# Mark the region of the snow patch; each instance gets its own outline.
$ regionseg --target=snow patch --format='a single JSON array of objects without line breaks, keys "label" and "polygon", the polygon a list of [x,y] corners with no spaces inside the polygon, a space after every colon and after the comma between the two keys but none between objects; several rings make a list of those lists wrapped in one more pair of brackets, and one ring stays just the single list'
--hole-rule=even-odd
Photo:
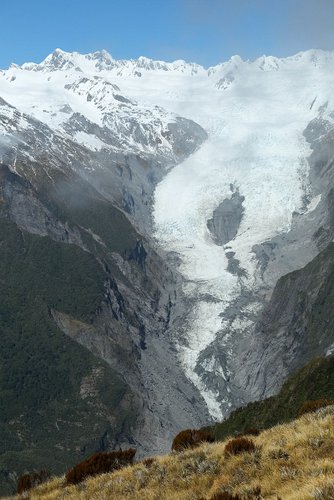
[{"label": "snow patch", "polygon": [[78,132],[74,135],[74,140],[79,143],[92,150],[93,151],[98,151],[106,147],[106,144],[94,135],[93,134],[91,135],[82,131]]}]

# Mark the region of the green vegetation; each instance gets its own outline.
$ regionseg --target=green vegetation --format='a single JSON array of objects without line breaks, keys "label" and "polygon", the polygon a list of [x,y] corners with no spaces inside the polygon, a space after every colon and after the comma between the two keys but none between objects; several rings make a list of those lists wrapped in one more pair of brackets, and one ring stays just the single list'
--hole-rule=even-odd
[{"label": "green vegetation", "polygon": [[258,402],[251,403],[244,407],[238,409],[232,413],[228,419],[214,426],[215,439],[219,441],[224,439],[228,436],[244,432],[247,428],[254,427],[262,429],[266,429],[278,424],[288,422],[296,418],[302,405],[307,401],[322,399],[334,399],[334,356],[323,358],[316,358],[288,378],[277,395]]},{"label": "green vegetation", "polygon": [[[0,287],[2,299],[0,306],[0,320],[3,326],[12,325],[13,321],[22,321],[22,314],[11,315],[12,310],[19,311],[19,306],[26,302],[39,300],[39,305],[60,310],[88,322],[104,297],[104,282],[105,276],[101,267],[92,255],[73,245],[67,245],[55,242],[46,237],[35,236],[21,231],[13,224],[0,219]],[[23,310],[23,315],[28,312],[27,316],[34,314],[38,308]]]},{"label": "green vegetation", "polygon": [[55,242],[47,237],[41,237],[22,232],[12,223],[0,219],[0,446],[1,494],[10,493],[15,483],[7,475],[14,472],[18,475],[35,469],[46,468],[53,473],[60,473],[93,452],[113,442],[117,434],[129,434],[134,421],[135,409],[129,389],[121,378],[105,363],[97,359],[87,350],[62,333],[55,324],[51,314],[53,308],[87,323],[91,322],[104,296],[104,282],[106,277],[102,268],[92,255],[75,246]]},{"label": "green vegetation", "polygon": [[[57,219],[67,223],[73,227],[79,227],[90,230],[100,238],[106,245],[109,250],[123,254],[129,252],[135,248],[137,241],[137,235],[131,224],[125,215],[118,209],[105,199],[89,184],[79,177],[72,179],[65,179],[61,177],[51,183],[48,178],[43,181],[39,187],[39,199],[53,212]],[[85,232],[81,231],[83,237],[85,237]]]}]

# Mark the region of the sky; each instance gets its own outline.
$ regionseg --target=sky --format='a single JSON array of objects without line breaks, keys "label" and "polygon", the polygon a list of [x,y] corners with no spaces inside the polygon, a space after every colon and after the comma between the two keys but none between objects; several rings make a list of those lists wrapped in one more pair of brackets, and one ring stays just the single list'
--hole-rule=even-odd
[{"label": "sky", "polygon": [[254,59],[262,55],[288,56],[303,50],[314,48],[334,50],[334,0],[1,0],[0,68],[7,68],[12,61],[19,64],[30,61],[39,62],[56,48],[84,53],[105,49],[115,58],[136,58],[142,55],[152,58],[169,61],[179,59],[197,62],[207,67],[227,60],[233,55],[238,54],[244,59]]}]

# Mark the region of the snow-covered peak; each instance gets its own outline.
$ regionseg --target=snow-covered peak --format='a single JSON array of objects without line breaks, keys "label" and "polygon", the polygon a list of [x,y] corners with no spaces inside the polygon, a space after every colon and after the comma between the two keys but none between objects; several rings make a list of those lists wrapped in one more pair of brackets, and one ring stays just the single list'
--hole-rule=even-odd
[{"label": "snow-covered peak", "polygon": [[99,62],[102,62],[106,64],[110,64],[110,63],[114,62],[114,60],[110,53],[104,49],[100,50],[102,51],[96,51],[92,53],[86,55],[87,58],[90,58]]},{"label": "snow-covered peak", "polygon": [[19,70],[27,72],[37,72],[47,74],[61,73],[77,78],[78,73],[82,73],[86,76],[93,77],[99,75],[113,82],[119,79],[133,81],[141,79],[143,87],[155,79],[164,86],[168,80],[180,83],[179,78],[191,78],[186,84],[203,78],[208,81],[211,87],[224,91],[230,89],[233,83],[239,79],[247,78],[260,72],[270,73],[280,71],[297,71],[312,67],[326,67],[334,65],[334,53],[321,50],[309,50],[284,58],[264,55],[254,60],[244,60],[238,55],[232,56],[228,61],[220,63],[207,69],[200,65],[182,60],[176,60],[172,62],[167,62],[160,60],[154,60],[141,55],[138,59],[114,59],[110,53],[104,50],[86,54],[81,54],[77,52],[67,52],[58,48],[40,63],[26,63],[21,66],[11,65],[10,70]]},{"label": "snow-covered peak", "polygon": [[[142,57],[135,61],[115,61],[109,53],[104,51],[83,55],[76,52],[70,53],[57,49],[40,64],[28,63],[21,66],[11,65],[8,70],[0,73],[0,97],[15,106],[17,110],[42,122],[56,132],[95,151],[107,150],[118,151],[134,154],[162,157],[171,163],[184,154],[177,145],[176,135],[182,132],[189,135],[189,142],[198,140],[192,137],[192,133],[205,136],[205,132],[198,126],[180,118],[180,114],[167,111],[156,103],[139,102],[122,87],[123,83],[131,80],[134,69],[149,73],[165,73],[163,62],[155,61]],[[180,67],[184,62],[178,61],[176,66]],[[189,134],[185,129],[193,129]],[[122,69],[128,77],[123,76]]]},{"label": "snow-covered peak", "polygon": [[200,72],[205,70],[200,64],[186,62],[185,60],[176,60],[170,63],[158,60],[153,60],[143,56],[141,56],[136,60],[131,60],[131,62],[135,67],[147,70],[160,71],[173,71],[185,73],[194,75]]},{"label": "snow-covered peak", "polygon": [[70,69],[75,67],[73,60],[77,53],[69,53],[65,52],[58,48],[51,54],[46,57],[42,63],[38,64],[30,63],[22,65],[22,69],[29,70],[40,71],[45,70],[50,71],[65,70]]},{"label": "snow-covered peak", "polygon": [[300,52],[292,56],[282,58],[264,55],[254,60],[244,60],[238,55],[234,55],[227,61],[218,64],[207,69],[196,63],[179,60],[168,62],[156,60],[141,55],[138,59],[114,59],[108,51],[104,50],[86,54],[81,54],[77,52],[67,52],[57,48],[40,63],[27,62],[20,66],[12,64],[10,68],[19,68],[23,70],[48,72],[73,70],[91,74],[102,72],[110,72],[116,76],[142,76],[142,72],[174,72],[192,76],[201,75],[211,76],[215,74],[228,73],[249,68],[253,70],[275,71],[288,66],[293,67],[312,64],[317,66],[334,62],[334,53],[327,51],[316,49]]},{"label": "snow-covered peak", "polygon": [[[207,69],[197,64],[179,60],[172,62],[156,61],[143,56],[129,60],[115,60],[106,50],[85,54],[64,51],[58,48],[40,63],[26,63],[21,66],[11,65],[8,70],[0,73],[0,95],[20,109],[53,126],[63,122],[65,118],[63,109],[70,109],[75,113],[83,114],[89,120],[103,126],[104,114],[117,113],[116,122],[119,117],[128,115],[145,116],[146,110],[151,109],[152,117],[161,114],[154,110],[155,106],[169,110],[179,115],[195,120],[208,131],[217,127],[217,120],[221,123],[222,118],[216,116],[217,111],[228,97],[240,100],[247,94],[254,97],[267,95],[270,89],[276,89],[282,96],[287,89],[304,87],[306,82],[313,82],[313,86],[308,84],[305,91],[308,95],[307,101],[300,106],[310,106],[314,99],[321,105],[327,101],[330,93],[327,86],[320,83],[331,76],[334,65],[334,53],[317,50],[302,52],[286,58],[262,56],[254,60],[244,60],[239,56],[232,56],[230,60]],[[295,96],[299,103],[299,91]]]},{"label": "snow-covered peak", "polygon": [[281,61],[292,62],[302,62],[306,64],[311,62],[316,63],[326,63],[334,60],[334,51],[327,51],[320,49],[309,49],[311,50],[301,51],[293,55],[286,58],[280,59]]},{"label": "snow-covered peak", "polygon": [[63,71],[74,69],[77,71],[85,71],[88,66],[92,71],[93,67],[97,70],[108,69],[113,65],[114,61],[112,57],[108,52],[104,50],[84,55],[77,52],[67,52],[57,48],[40,63],[25,63],[21,66],[21,70],[34,71],[50,72],[62,70]]},{"label": "snow-covered peak", "polygon": [[140,71],[148,71],[167,72],[174,71],[193,75],[205,71],[203,67],[195,63],[189,63],[183,60],[177,60],[173,62],[166,62],[159,60],[155,60],[142,56],[137,59],[124,60],[126,59],[115,60],[108,51],[104,50],[86,54],[81,54],[77,52],[67,52],[57,48],[54,52],[49,55],[40,63],[25,63],[19,68],[29,71],[37,71],[48,72],[73,70],[92,73],[97,72],[113,71],[118,75],[131,76],[141,76]]}]

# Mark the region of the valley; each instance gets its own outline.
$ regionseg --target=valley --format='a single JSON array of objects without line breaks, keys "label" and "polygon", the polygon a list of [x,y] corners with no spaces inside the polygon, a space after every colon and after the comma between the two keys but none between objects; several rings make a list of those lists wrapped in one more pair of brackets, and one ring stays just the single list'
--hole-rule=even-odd
[{"label": "valley", "polygon": [[[15,64],[0,72],[0,202],[2,277],[2,296],[10,298],[1,305],[2,364],[9,372],[1,397],[8,410],[1,420],[8,445],[0,459],[2,475],[8,492],[27,464],[26,450],[38,450],[28,459],[38,467],[50,448],[59,450],[60,442],[46,438],[58,424],[58,409],[68,400],[74,408],[99,408],[99,419],[93,438],[86,426],[79,443],[69,441],[69,465],[90,451],[130,445],[137,446],[140,456],[168,451],[173,436],[183,428],[204,426],[224,418],[241,405],[276,394],[289,374],[317,356],[332,353],[331,323],[324,320],[330,305],[319,294],[330,297],[331,245],[334,233],[333,177],[334,137],[333,53],[313,50],[283,59],[267,56],[249,62],[237,57],[208,69],[194,63],[153,61],[144,57],[134,60],[115,60],[105,51],[84,55],[56,50],[40,63]],[[52,386],[54,374],[42,363],[49,336],[57,351],[48,350],[49,365],[71,380],[66,394]],[[39,397],[49,403],[38,437],[32,411]],[[30,396],[18,401],[11,385],[12,378],[30,386]],[[72,413],[65,430],[88,425],[82,414]],[[29,345],[27,360],[11,367],[7,359],[18,356]],[[301,303],[309,305],[301,319],[294,317]],[[50,463],[50,468],[61,473],[59,464]],[[42,369],[31,374],[30,363]],[[69,353],[79,349],[74,363]],[[10,325],[10,320],[17,311],[18,320]],[[22,415],[20,422],[12,418],[14,414]],[[7,452],[15,452],[15,462]]]}]

